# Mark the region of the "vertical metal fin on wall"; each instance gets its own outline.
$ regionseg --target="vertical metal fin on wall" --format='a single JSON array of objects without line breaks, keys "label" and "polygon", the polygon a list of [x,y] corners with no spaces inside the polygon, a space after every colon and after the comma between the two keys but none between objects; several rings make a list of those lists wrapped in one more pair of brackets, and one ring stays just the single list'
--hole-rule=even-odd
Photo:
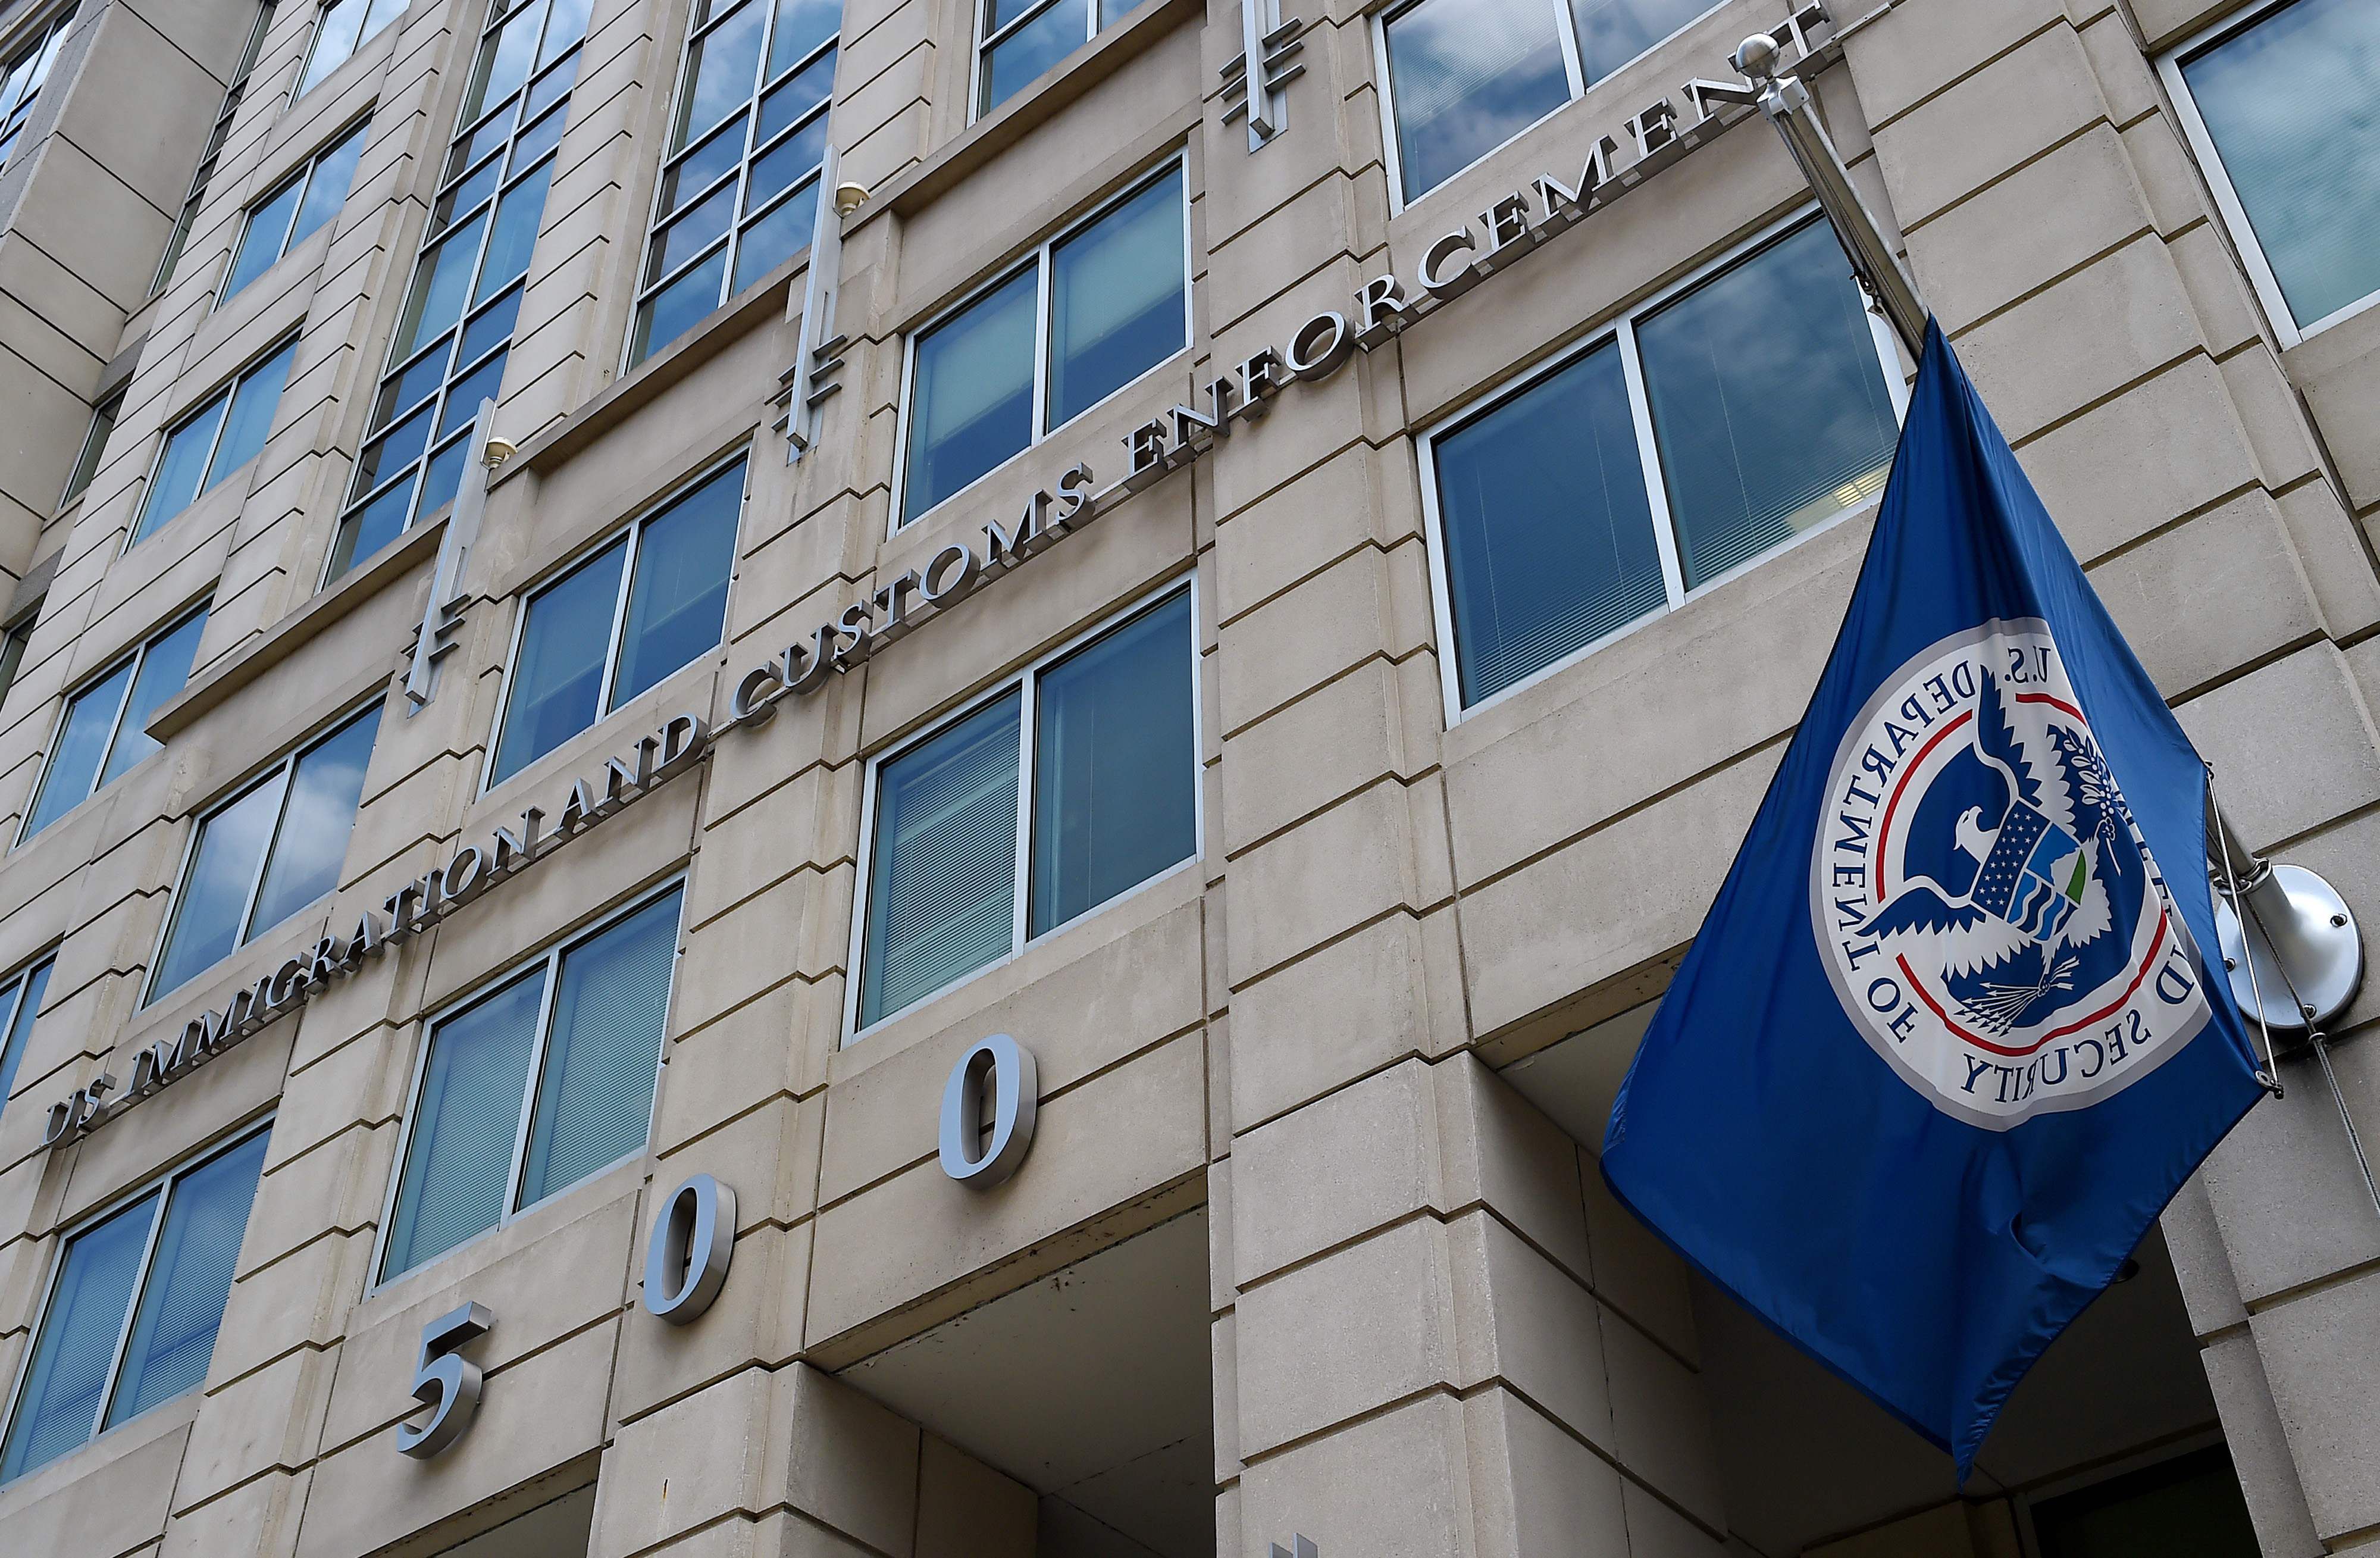
[{"label": "vertical metal fin on wall", "polygon": [[831,378],[843,360],[839,355],[846,337],[831,332],[839,282],[842,213],[837,202],[839,157],[831,143],[825,151],[819,175],[819,191],[795,357],[780,379],[783,410],[774,426],[787,437],[787,464],[795,463],[815,441],[821,404],[842,386]]}]

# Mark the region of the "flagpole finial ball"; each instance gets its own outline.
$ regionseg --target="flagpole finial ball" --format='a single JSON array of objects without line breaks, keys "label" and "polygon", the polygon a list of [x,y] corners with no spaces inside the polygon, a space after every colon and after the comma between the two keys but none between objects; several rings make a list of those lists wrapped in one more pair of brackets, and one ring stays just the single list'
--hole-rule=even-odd
[{"label": "flagpole finial ball", "polygon": [[1782,53],[1775,39],[1764,32],[1746,38],[1735,51],[1732,61],[1738,70],[1747,79],[1755,82],[1765,82],[1775,78]]}]

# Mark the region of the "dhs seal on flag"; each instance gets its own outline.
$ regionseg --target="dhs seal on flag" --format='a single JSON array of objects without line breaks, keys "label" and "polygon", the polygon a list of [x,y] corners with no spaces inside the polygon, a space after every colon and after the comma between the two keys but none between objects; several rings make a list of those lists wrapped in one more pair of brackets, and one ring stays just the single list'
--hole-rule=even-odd
[{"label": "dhs seal on flag", "polygon": [[1989,622],[1931,645],[1886,679],[1849,726],[1831,766],[1811,868],[1811,910],[1833,988],[1864,1040],[1900,1077],[1944,1113],[1989,1130],[2006,1130],[2040,1113],[2081,1109],[2142,1078],[2197,1033],[2212,1014],[2192,962],[2190,939],[2076,697],[2057,643],[2041,619]]}]

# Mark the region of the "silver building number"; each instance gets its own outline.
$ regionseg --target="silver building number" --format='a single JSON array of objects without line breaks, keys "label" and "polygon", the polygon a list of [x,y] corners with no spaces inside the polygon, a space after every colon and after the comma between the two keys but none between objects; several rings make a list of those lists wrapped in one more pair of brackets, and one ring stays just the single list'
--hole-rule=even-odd
[{"label": "silver building number", "polygon": [[649,1238],[642,1302],[650,1313],[671,1324],[685,1325],[701,1314],[714,1302],[728,1275],[735,1236],[736,1201],[735,1190],[706,1173],[686,1180],[663,1202]]},{"label": "silver building number", "polygon": [[419,1426],[401,1422],[396,1429],[397,1448],[405,1455],[429,1459],[447,1448],[464,1432],[477,1412],[483,1382],[481,1368],[460,1355],[458,1348],[492,1329],[495,1319],[486,1307],[471,1301],[424,1326],[411,1395],[434,1408],[427,1421]]},{"label": "silver building number", "polygon": [[[1038,1107],[1038,1069],[1033,1055],[1005,1033],[981,1040],[958,1059],[945,1088],[940,1120],[940,1162],[952,1179],[978,1188],[992,1187],[1014,1175],[1030,1148]],[[991,1123],[989,1141],[981,1137],[987,1082],[990,1087]]]}]

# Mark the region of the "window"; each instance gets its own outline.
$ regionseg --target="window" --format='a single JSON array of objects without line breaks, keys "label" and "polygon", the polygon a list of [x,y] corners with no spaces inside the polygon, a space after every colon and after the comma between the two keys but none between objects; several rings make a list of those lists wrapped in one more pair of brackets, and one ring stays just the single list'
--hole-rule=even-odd
[{"label": "window", "polygon": [[293,336],[169,429],[128,546],[141,542],[261,451],[296,352],[297,340]]},{"label": "window", "polygon": [[478,403],[497,396],[567,108],[591,0],[495,0],[489,18],[369,424],[324,578],[334,578],[452,500],[458,487]]},{"label": "window", "polygon": [[380,1269],[382,1282],[414,1269],[526,1209],[643,1150],[647,1140],[678,935],[680,888],[674,887],[432,1021],[417,1080]]},{"label": "window", "polygon": [[319,15],[316,31],[296,94],[300,97],[351,57],[357,49],[375,36],[405,11],[409,0],[326,0]]},{"label": "window", "polygon": [[4,704],[6,694],[12,688],[42,603],[36,602],[18,621],[0,630],[0,704]]},{"label": "window", "polygon": [[0,167],[5,167],[30,116],[38,93],[55,61],[75,12],[71,6],[31,39],[14,57],[0,65]]},{"label": "window", "polygon": [[2198,1558],[2253,1558],[2261,1550],[2228,1451],[2218,1444],[2051,1498],[2030,1501],[2029,1513],[2040,1558],[2132,1558],[2136,1555],[2188,1552]]},{"label": "window", "polygon": [[154,637],[67,700],[22,836],[28,839],[162,747],[145,733],[149,716],[186,684],[207,614],[204,606]]},{"label": "window", "polygon": [[12,1090],[52,968],[52,959],[45,957],[0,985],[0,1110],[5,1110],[6,1102]]},{"label": "window", "polygon": [[2200,161],[2284,346],[2370,304],[2380,293],[2380,185],[2372,172],[2380,163],[2380,120],[2368,114],[2339,115],[2333,104],[2369,102],[2380,90],[2380,12],[2363,0],[2295,0],[2256,6],[2186,45],[2162,62],[2163,73]]},{"label": "window", "polygon": [[119,389],[102,400],[96,408],[59,505],[61,510],[77,501],[87,489],[95,473],[123,405],[126,391]]},{"label": "window", "polygon": [[267,0],[260,7],[241,59],[193,176],[186,200],[166,245],[152,286],[152,296],[162,292],[172,278],[233,123],[275,8],[273,0]]},{"label": "window", "polygon": [[1188,332],[1184,183],[1177,164],[1071,233],[1043,246],[1028,262],[912,337],[899,523],[914,519],[1186,346]]},{"label": "window", "polygon": [[100,1433],[202,1383],[212,1355],[266,1151],[269,1126],[199,1164],[169,1175],[68,1238],[44,1305],[0,1453],[0,1482],[12,1480],[81,1445]]},{"label": "window", "polygon": [[251,210],[220,295],[225,300],[257,278],[277,260],[336,215],[347,195],[366,136],[368,121],[356,124],[286,178]]},{"label": "window", "polygon": [[1713,7],[1711,0],[1421,0],[1384,15],[1381,43],[1390,84],[1390,152],[1403,201],[1411,201],[1512,139]]},{"label": "window", "polygon": [[976,0],[978,43],[976,66],[975,114],[984,116],[1046,73],[1060,61],[1137,6],[1139,0]]},{"label": "window", "polygon": [[336,887],[376,735],[380,711],[377,704],[293,755],[200,820],[181,873],[148,997],[154,1001]]},{"label": "window", "polygon": [[501,782],[720,643],[744,490],[745,462],[740,458],[672,501],[528,599],[523,615],[488,785]]},{"label": "window", "polygon": [[652,227],[628,358],[631,367],[659,350],[810,242],[820,192],[818,174],[826,147],[827,106],[833,84],[842,0],[701,0],[695,8],[665,164],[657,189]]},{"label": "window", "polygon": [[1645,617],[1682,603],[1690,591],[1881,493],[1897,436],[1898,359],[1871,317],[1826,224],[1806,222],[1627,319],[1549,372],[1434,432],[1424,441],[1425,496],[1431,513],[1441,642],[1453,644],[1447,694],[1450,718]]},{"label": "window", "polygon": [[852,1028],[865,1030],[1197,854],[1197,764],[1191,599],[1186,588],[1037,667],[970,713],[877,762],[868,799],[872,844],[856,952],[862,969]]}]

